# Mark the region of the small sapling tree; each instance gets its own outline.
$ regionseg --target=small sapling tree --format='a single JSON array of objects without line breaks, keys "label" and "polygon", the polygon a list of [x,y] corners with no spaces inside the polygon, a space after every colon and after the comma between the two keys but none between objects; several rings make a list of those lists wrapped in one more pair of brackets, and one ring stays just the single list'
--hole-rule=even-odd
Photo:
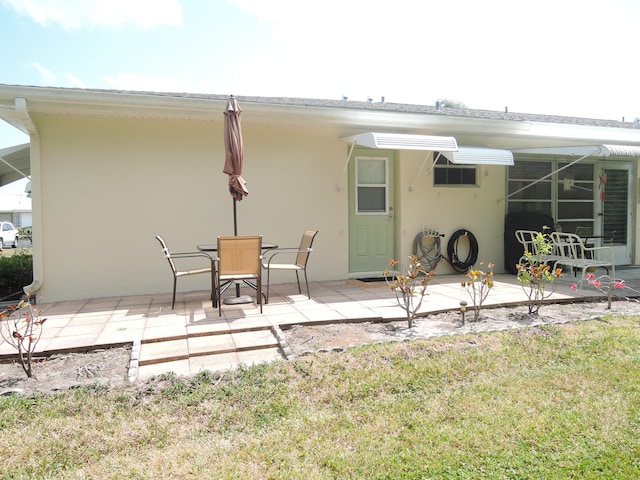
[{"label": "small sapling tree", "polygon": [[33,355],[42,333],[42,327],[47,318],[41,320],[39,311],[32,305],[27,296],[24,300],[20,301],[17,305],[13,305],[0,312],[0,335],[4,341],[13,346],[18,351],[18,359],[28,378],[33,376],[32,365]]},{"label": "small sapling tree", "polygon": [[532,252],[524,252],[523,260],[516,266],[517,270],[517,277],[521,284],[524,291],[528,298],[528,310],[529,314],[537,314],[541,305],[544,300],[553,294],[557,286],[556,280],[562,276],[562,270],[558,268],[554,270],[543,262],[544,257],[551,254],[553,249],[553,245],[548,234],[538,232],[533,239]]},{"label": "small sapling tree", "polygon": [[[395,293],[397,303],[406,313],[409,328],[413,328],[413,322],[421,306],[426,293],[427,287],[431,280],[434,271],[426,272],[416,255],[412,255],[406,272],[395,275],[388,268],[384,271],[383,275],[389,288]],[[399,264],[397,260],[391,259],[389,265],[394,271]]]},{"label": "small sapling tree", "polygon": [[487,297],[494,284],[493,262],[488,264],[489,271],[485,272],[482,268],[484,266],[484,262],[480,262],[480,269],[471,269],[466,274],[468,280],[462,282],[462,286],[467,290],[473,303],[474,313],[474,321],[478,321],[480,309],[484,301]]}]

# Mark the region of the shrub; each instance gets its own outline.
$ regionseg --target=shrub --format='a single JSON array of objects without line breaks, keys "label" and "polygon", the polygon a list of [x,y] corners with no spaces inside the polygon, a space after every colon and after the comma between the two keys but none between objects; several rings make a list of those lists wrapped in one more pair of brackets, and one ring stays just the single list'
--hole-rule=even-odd
[{"label": "shrub", "polygon": [[42,326],[47,319],[40,318],[40,311],[34,308],[30,302],[26,294],[23,299],[16,305],[9,306],[6,310],[0,311],[0,338],[14,347],[17,351],[20,364],[28,377],[33,377],[32,366],[33,354],[40,339],[42,332]]},{"label": "shrub", "polygon": [[532,248],[534,252],[524,251],[524,258],[516,267],[518,272],[517,277],[521,284],[524,291],[528,298],[528,310],[529,314],[537,314],[544,300],[553,294],[557,286],[556,280],[563,275],[560,268],[554,270],[543,262],[544,257],[551,254],[553,250],[553,246],[548,234],[538,232],[536,236],[533,240]]},{"label": "shrub", "polygon": [[[427,286],[431,280],[434,271],[426,271],[419,261],[417,256],[413,255],[409,257],[411,263],[406,268],[406,274],[401,274],[394,275],[388,268],[382,273],[388,286],[395,294],[397,303],[406,313],[409,328],[413,328],[413,322],[420,308],[426,292]],[[395,269],[399,264],[398,260],[391,259],[389,263],[390,267]]]},{"label": "shrub", "polygon": [[33,270],[32,255],[25,250],[18,250],[15,254],[9,257],[0,257],[0,301],[8,299],[19,299],[24,293],[23,288],[33,282]]},{"label": "shrub", "polygon": [[484,262],[480,262],[480,269],[470,269],[467,273],[468,280],[462,282],[462,287],[467,290],[473,303],[474,313],[474,321],[478,322],[480,309],[484,301],[487,297],[494,284],[493,278],[495,273],[493,271],[494,263],[488,263],[489,272],[485,272],[482,268],[484,266]]}]

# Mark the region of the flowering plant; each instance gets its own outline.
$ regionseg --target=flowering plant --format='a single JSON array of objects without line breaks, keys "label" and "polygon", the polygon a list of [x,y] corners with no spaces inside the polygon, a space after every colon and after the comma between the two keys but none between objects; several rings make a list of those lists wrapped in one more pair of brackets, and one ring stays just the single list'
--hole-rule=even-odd
[{"label": "flowering plant", "polygon": [[[388,268],[382,273],[389,288],[395,293],[397,303],[406,313],[409,328],[413,327],[413,320],[416,316],[426,293],[427,286],[431,280],[434,271],[427,272],[421,264],[416,255],[409,256],[410,262],[406,274],[401,273],[394,276]],[[391,259],[388,265],[394,269],[399,263],[397,260]]]},{"label": "flowering plant", "polygon": [[544,299],[552,295],[557,286],[556,279],[562,276],[562,270],[558,268],[554,270],[543,262],[544,256],[551,254],[553,247],[552,243],[548,234],[538,232],[533,239],[532,252],[526,251],[520,263],[516,265],[517,271],[517,277],[521,284],[524,291],[528,298],[528,314],[537,314]]},{"label": "flowering plant", "polygon": [[[611,309],[612,295],[612,289],[623,289],[632,290],[638,293],[640,293],[627,286],[624,280],[617,279],[613,279],[607,276],[596,277],[594,273],[586,273],[585,278],[589,283],[597,289],[607,294],[608,302],[608,309]],[[571,284],[571,290],[577,290],[577,285],[575,283]],[[630,300],[627,296],[623,298]]]},{"label": "flowering plant", "polygon": [[[479,312],[482,304],[487,297],[491,289],[495,285],[493,280],[494,274],[493,270],[494,264],[489,262],[488,267],[490,272],[486,272],[480,269],[472,269],[468,271],[466,276],[470,279],[462,282],[462,286],[466,289],[470,296],[474,306],[474,321],[478,321],[479,317]],[[484,262],[480,262],[481,268],[484,264]]]}]

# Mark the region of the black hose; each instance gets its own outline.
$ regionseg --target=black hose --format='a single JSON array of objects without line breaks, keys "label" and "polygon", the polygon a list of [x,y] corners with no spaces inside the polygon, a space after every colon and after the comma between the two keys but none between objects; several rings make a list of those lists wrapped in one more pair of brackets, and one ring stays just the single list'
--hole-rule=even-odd
[{"label": "black hose", "polygon": [[[435,232],[420,232],[414,239],[413,251],[416,256],[427,272],[434,270],[437,266],[439,261],[442,257],[441,246],[441,239],[442,235]],[[431,240],[430,245],[425,245],[424,241],[425,237]]]},{"label": "black hose", "polygon": [[[478,243],[474,235],[469,231],[465,229],[460,229],[452,234],[447,246],[447,252],[451,266],[455,270],[459,273],[465,273],[477,262],[479,248],[478,247]],[[467,257],[464,261],[461,261],[458,255],[458,240],[462,237],[467,238],[469,243],[469,251]]]}]

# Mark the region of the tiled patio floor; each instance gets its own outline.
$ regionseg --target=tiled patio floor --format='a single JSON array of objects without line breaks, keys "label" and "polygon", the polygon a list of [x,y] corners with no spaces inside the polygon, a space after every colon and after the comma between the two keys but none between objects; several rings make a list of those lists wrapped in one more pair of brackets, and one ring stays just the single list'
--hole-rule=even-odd
[{"label": "tiled patio floor", "polygon": [[[46,321],[37,352],[47,355],[58,352],[80,351],[123,345],[134,345],[129,378],[135,380],[170,371],[185,375],[198,373],[204,369],[213,370],[228,369],[240,364],[250,364],[285,358],[287,353],[281,347],[282,330],[297,324],[404,320],[405,313],[397,304],[393,293],[384,282],[366,283],[355,280],[312,282],[311,287],[312,298],[298,294],[295,283],[271,286],[270,303],[264,306],[262,315],[255,304],[223,305],[221,318],[211,304],[208,291],[179,293],[175,309],[171,310],[171,294],[94,299],[37,305]],[[459,309],[462,300],[471,304],[469,296],[461,286],[465,275],[442,275],[433,277],[420,313],[433,313]],[[513,275],[495,275],[495,285],[484,305],[498,306],[521,304],[526,300],[522,287]],[[563,279],[550,301],[557,302],[570,301],[587,297],[601,297],[603,293],[590,286],[578,291],[570,288],[571,278]],[[626,280],[630,285],[635,281],[640,291],[640,269],[627,272]],[[4,342],[0,347],[0,359],[7,359],[16,353]]]}]

